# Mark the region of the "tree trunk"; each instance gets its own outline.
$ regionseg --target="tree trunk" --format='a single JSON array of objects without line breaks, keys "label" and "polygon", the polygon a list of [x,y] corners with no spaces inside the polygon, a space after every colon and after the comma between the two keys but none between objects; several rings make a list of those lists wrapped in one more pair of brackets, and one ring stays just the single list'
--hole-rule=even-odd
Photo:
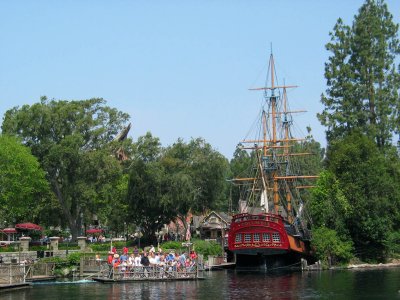
[{"label": "tree trunk", "polygon": [[76,208],[74,208],[75,216],[72,215],[63,196],[56,179],[52,179],[51,182],[53,190],[63,210],[65,216],[66,216],[70,229],[73,241],[76,241],[77,238],[80,233],[81,221],[79,217],[79,213]]}]

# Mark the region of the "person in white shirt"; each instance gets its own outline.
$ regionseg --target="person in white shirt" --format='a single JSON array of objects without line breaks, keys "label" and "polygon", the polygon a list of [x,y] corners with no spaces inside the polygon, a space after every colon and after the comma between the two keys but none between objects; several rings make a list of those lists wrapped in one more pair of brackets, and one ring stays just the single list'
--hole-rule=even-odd
[{"label": "person in white shirt", "polygon": [[134,266],[135,264],[135,257],[133,253],[129,256],[128,263],[129,266]]},{"label": "person in white shirt", "polygon": [[134,265],[137,266],[141,266],[140,260],[141,262],[141,256],[140,255],[136,255],[134,259]]}]

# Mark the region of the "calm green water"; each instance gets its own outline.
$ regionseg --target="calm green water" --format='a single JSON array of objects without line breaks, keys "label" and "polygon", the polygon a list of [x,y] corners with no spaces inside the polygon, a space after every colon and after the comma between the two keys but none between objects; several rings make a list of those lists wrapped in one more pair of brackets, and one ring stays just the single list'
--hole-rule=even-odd
[{"label": "calm green water", "polygon": [[389,268],[391,269],[327,271],[310,273],[267,274],[251,272],[225,271],[215,271],[206,274],[206,280],[194,282],[144,282],[121,284],[81,283],[56,283],[36,284],[31,288],[23,290],[8,292],[1,292],[0,300],[34,300],[57,299],[66,300],[71,299],[75,300],[84,299],[255,299],[387,299],[400,299],[400,268]]}]

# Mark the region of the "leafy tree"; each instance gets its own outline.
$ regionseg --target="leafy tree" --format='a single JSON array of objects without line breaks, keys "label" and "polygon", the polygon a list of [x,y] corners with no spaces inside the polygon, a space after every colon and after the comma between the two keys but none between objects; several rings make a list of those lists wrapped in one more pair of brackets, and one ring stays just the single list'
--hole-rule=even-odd
[{"label": "leafy tree", "polygon": [[215,209],[221,206],[226,206],[225,190],[226,186],[226,178],[228,170],[228,162],[221,154],[213,149],[210,144],[200,138],[192,139],[187,145],[180,139],[170,147],[167,148],[162,158],[162,162],[165,167],[166,173],[170,178],[170,199],[176,209],[177,215],[186,216],[189,211],[199,213],[203,213],[208,209]]},{"label": "leafy tree", "polygon": [[135,145],[134,153],[135,157],[142,160],[146,162],[152,162],[157,161],[160,157],[162,151],[161,144],[159,138],[155,137],[153,137],[151,133],[147,132],[145,136],[142,136],[138,138],[138,140]]},{"label": "leafy tree", "polygon": [[159,162],[161,154],[163,150],[159,138],[153,137],[151,133],[147,131],[146,135],[139,137],[137,142],[134,144],[133,159],[130,163],[129,168],[129,173],[127,199],[128,222],[139,226],[144,233],[146,238],[155,239],[155,232],[159,230],[164,223],[168,223],[172,218],[170,213],[164,204],[163,199],[166,192],[165,172],[163,167]]},{"label": "leafy tree", "polygon": [[[313,136],[311,134],[311,128],[307,127],[308,135],[305,140],[306,141],[299,142],[293,145],[292,150],[293,155],[290,160],[292,172],[295,174],[304,175],[318,176],[323,169],[323,161],[325,149],[321,147],[320,143],[314,140]],[[307,205],[311,197],[311,193],[312,189],[308,188],[303,188],[305,189],[300,189],[300,195],[303,202]],[[311,187],[316,185],[316,178],[310,179],[299,179],[299,185]]]},{"label": "leafy tree", "polygon": [[45,178],[45,174],[36,158],[31,153],[29,148],[22,145],[20,141],[16,138],[4,135],[0,135],[0,217],[0,221],[8,223],[14,222],[29,221],[37,220],[45,201],[51,199],[49,196],[49,186]]},{"label": "leafy tree", "polygon": [[[230,173],[228,178],[240,178],[249,177],[249,175],[253,170],[254,166],[253,165],[254,160],[251,154],[249,154],[246,150],[242,149],[238,146],[236,149],[230,162]],[[232,184],[229,191],[230,193],[228,197],[230,197],[230,201],[232,201],[232,209],[236,209],[244,191],[241,190],[241,185],[236,185]]]},{"label": "leafy tree", "polygon": [[108,227],[109,232],[114,232],[115,234],[123,232],[128,228],[124,225],[133,223],[130,219],[129,206],[127,202],[127,197],[129,178],[129,174],[123,174],[122,176],[118,177],[116,181],[105,183],[99,195],[96,199],[97,214],[100,222]]},{"label": "leafy tree", "polygon": [[166,193],[165,177],[163,168],[159,162],[145,162],[139,159],[135,159],[132,163],[129,175],[129,179],[127,199],[129,211],[129,219],[134,223],[140,227],[144,234],[149,239],[155,239],[155,232],[162,228],[163,224],[169,223],[173,218],[172,207],[165,205],[163,199]]},{"label": "leafy tree", "polygon": [[4,133],[18,136],[22,139],[23,143],[31,148],[32,152],[38,159],[46,173],[52,189],[61,207],[74,239],[80,233],[84,220],[97,210],[96,204],[105,190],[110,188],[118,179],[121,174],[121,168],[115,157],[110,155],[109,144],[113,138],[123,127],[129,116],[115,109],[105,106],[104,99],[94,99],[75,101],[48,101],[44,96],[40,102],[32,105],[25,105],[20,108],[16,107],[6,112],[2,128]]},{"label": "leafy tree", "polygon": [[381,153],[373,140],[360,133],[353,133],[344,138],[331,143],[328,149],[327,164],[329,171],[335,174],[342,191],[351,207],[351,212],[347,220],[347,227],[360,257],[383,259],[387,251],[385,242],[391,232],[399,230],[400,214],[400,192],[398,188],[400,184],[400,161],[396,151]]},{"label": "leafy tree", "polygon": [[326,49],[332,53],[325,65],[325,75],[328,87],[325,95],[323,94],[321,100],[326,107],[318,117],[322,124],[328,127],[327,134],[329,140],[341,137],[355,129],[359,130],[374,139],[379,148],[390,144],[394,133],[398,133],[400,129],[399,108],[399,98],[398,91],[400,87],[400,76],[395,63],[396,56],[400,53],[400,45],[397,34],[399,24],[395,24],[386,4],[381,0],[367,0],[356,15],[351,27],[346,25],[339,19],[330,35],[331,41],[326,45]]},{"label": "leafy tree", "polygon": [[352,252],[353,248],[352,241],[344,239],[338,236],[335,230],[327,228],[324,226],[314,228],[313,233],[312,245],[316,252],[316,257],[322,261],[323,266],[329,266],[340,263],[347,263],[353,256]]},{"label": "leafy tree", "polygon": [[186,229],[187,225],[186,219],[189,213],[203,213],[206,209],[215,208],[225,200],[224,195],[225,181],[228,165],[225,158],[202,139],[193,139],[187,144],[180,139],[170,147],[162,149],[158,139],[147,133],[145,137],[140,137],[136,145],[135,158],[130,167],[130,173],[128,193],[129,210],[132,214],[129,219],[133,221],[143,229],[149,238],[154,237],[154,232],[160,229],[163,224],[180,218]]},{"label": "leafy tree", "polygon": [[311,214],[311,219],[313,220],[313,224],[316,228],[325,227],[334,230],[342,237],[348,237],[349,233],[347,227],[347,223],[352,213],[352,207],[346,197],[340,186],[339,181],[335,178],[334,174],[328,171],[324,171],[319,174],[319,178],[317,182],[317,186],[312,190],[312,196],[309,202],[309,210]]}]

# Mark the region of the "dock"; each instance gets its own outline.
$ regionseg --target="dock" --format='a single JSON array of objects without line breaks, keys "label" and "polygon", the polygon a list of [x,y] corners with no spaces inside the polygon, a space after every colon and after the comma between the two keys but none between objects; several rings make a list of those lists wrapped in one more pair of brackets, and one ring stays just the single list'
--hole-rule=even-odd
[{"label": "dock", "polygon": [[27,280],[24,281],[29,282],[36,282],[47,281],[51,281],[56,279],[56,276],[39,275],[35,275],[33,276],[25,279]]},{"label": "dock", "polygon": [[224,262],[226,263],[215,264],[211,264],[207,265],[207,263],[204,267],[204,269],[208,271],[215,270],[233,269],[236,267],[236,263],[234,262]]},{"label": "dock", "polygon": [[3,291],[15,290],[19,289],[28,288],[32,286],[32,283],[30,283],[24,282],[26,283],[22,283],[4,284],[0,284],[0,292]]},{"label": "dock", "polygon": [[26,288],[30,287],[32,284],[26,281],[25,265],[15,264],[2,264],[0,267],[0,290],[2,291],[19,289]]}]

